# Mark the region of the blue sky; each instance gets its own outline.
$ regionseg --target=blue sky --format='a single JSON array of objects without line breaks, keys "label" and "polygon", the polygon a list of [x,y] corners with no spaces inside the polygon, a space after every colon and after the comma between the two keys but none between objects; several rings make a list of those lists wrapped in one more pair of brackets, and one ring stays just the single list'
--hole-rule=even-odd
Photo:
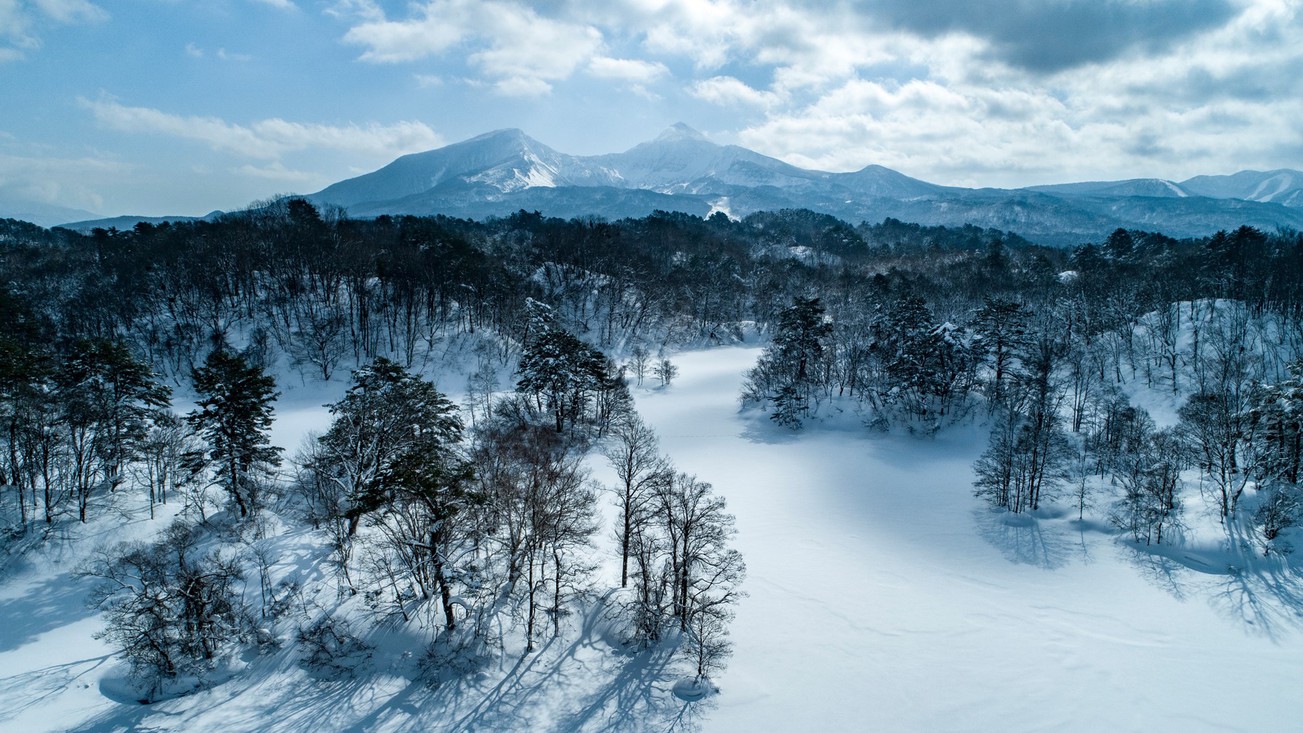
[{"label": "blue sky", "polygon": [[720,143],[737,143],[805,167],[847,171],[878,163],[939,184],[1000,186],[1148,176],[1179,179],[1198,174],[1303,166],[1303,10],[1297,0],[1010,0],[996,4],[950,0],[640,0],[418,0],[409,3],[362,0],[0,0],[0,200],[28,200],[111,214],[196,214],[239,207],[282,192],[309,192],[380,166],[397,156],[513,126],[566,153],[587,154],[624,150],[682,120]]}]

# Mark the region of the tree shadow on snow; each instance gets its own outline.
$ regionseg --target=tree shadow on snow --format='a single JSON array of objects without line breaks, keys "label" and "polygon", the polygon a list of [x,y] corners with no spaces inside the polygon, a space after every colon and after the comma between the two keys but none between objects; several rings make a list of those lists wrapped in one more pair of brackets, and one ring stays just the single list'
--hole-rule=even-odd
[{"label": "tree shadow on snow", "polygon": [[684,675],[669,646],[634,652],[619,648],[603,608],[585,613],[576,632],[547,640],[530,654],[500,657],[448,674],[422,672],[414,660],[393,663],[329,681],[293,672],[298,667],[297,652],[289,648],[259,662],[248,675],[191,696],[144,706],[126,699],[73,731],[90,733],[157,728],[201,729],[220,718],[224,730],[287,733],[302,731],[458,731],[689,731],[699,729],[702,718],[716,705],[711,698],[687,704],[673,694],[672,687]]},{"label": "tree shadow on snow", "polygon": [[1275,640],[1285,631],[1303,629],[1303,572],[1296,568],[1284,566],[1278,568],[1241,571],[1227,575],[1213,594],[1212,604],[1231,618],[1241,621],[1249,630]]},{"label": "tree shadow on snow", "polygon": [[1074,550],[1072,542],[1056,525],[1044,528],[1036,517],[983,507],[979,507],[972,512],[980,536],[999,551],[1010,562],[1040,567],[1049,570],[1060,568],[1067,564]]},{"label": "tree shadow on snow", "polygon": [[739,436],[750,443],[768,445],[778,445],[796,443],[802,431],[781,426],[767,419],[761,414],[753,410],[749,412],[741,412],[743,429]]},{"label": "tree shadow on snow", "polygon": [[0,600],[0,652],[11,651],[33,641],[42,634],[87,618],[96,612],[86,606],[85,598],[89,589],[87,584],[65,573],[58,573],[27,589],[22,596]]},{"label": "tree shadow on snow", "polygon": [[1286,632],[1303,630],[1303,570],[1291,558],[1263,557],[1244,545],[1234,550],[1223,547],[1215,550],[1190,548],[1179,545],[1142,545],[1124,541],[1121,548],[1125,558],[1147,578],[1179,600],[1207,596],[1211,606],[1229,619],[1244,626],[1246,631],[1275,640]]},{"label": "tree shadow on snow", "polygon": [[[715,705],[711,700],[687,703],[675,697],[670,689],[683,675],[673,664],[674,648],[665,646],[636,651],[619,648],[605,609],[599,606],[586,613],[579,634],[567,643],[553,638],[533,653],[519,658],[509,671],[488,689],[462,687],[453,694],[462,699],[446,701],[457,710],[456,721],[448,730],[469,733],[473,731],[530,731],[542,729],[577,733],[581,731],[695,731],[701,719]],[[542,706],[554,705],[553,716],[545,723],[533,714]],[[468,710],[464,709],[467,698],[477,698]],[[593,679],[606,680],[594,689]],[[597,653],[580,657],[584,649]]]},{"label": "tree shadow on snow", "polygon": [[6,729],[6,722],[31,708],[45,708],[54,704],[59,695],[85,678],[109,660],[109,655],[97,657],[54,665],[20,674],[0,678],[0,730]]}]

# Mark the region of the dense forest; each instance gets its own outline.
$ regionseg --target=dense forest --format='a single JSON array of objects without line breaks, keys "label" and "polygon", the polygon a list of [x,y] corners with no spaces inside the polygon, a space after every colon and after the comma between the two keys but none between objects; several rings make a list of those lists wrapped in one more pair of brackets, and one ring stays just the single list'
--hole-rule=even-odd
[{"label": "dense forest", "polygon": [[[746,573],[725,503],[703,479],[677,470],[634,408],[629,386],[674,381],[676,350],[759,340],[768,344],[739,398],[789,430],[801,430],[834,415],[853,415],[865,429],[932,435],[962,421],[990,428],[990,445],[974,467],[976,495],[1014,514],[1066,497],[1080,514],[1096,506],[1137,543],[1166,543],[1182,526],[1181,477],[1194,472],[1228,534],[1267,553],[1289,551],[1285,532],[1299,517],[1299,470],[1303,449],[1303,235],[1247,228],[1189,241],[1124,229],[1073,249],[1045,248],[1000,231],[885,222],[855,226],[808,210],[761,213],[739,220],[664,213],[622,221],[548,219],[528,212],[486,221],[407,217],[354,220],[299,199],[282,199],[217,219],[82,233],[0,221],[0,517],[8,556],[48,540],[62,523],[93,521],[107,497],[134,496],[145,509],[181,505],[180,519],[151,542],[122,545],[84,568],[109,623],[105,634],[124,650],[143,688],[161,693],[168,680],[197,675],[233,649],[266,643],[264,626],[293,617],[306,665],[339,672],[369,653],[350,620],[306,609],[315,590],[272,577],[257,544],[283,521],[314,526],[328,549],[332,593],[359,598],[377,619],[428,629],[430,665],[441,675],[517,646],[529,653],[593,590],[592,546],[612,540],[620,559],[620,614],[631,646],[675,643],[701,681],[728,656],[727,628]],[[319,433],[299,447],[269,444],[278,378],[348,384]],[[1180,401],[1179,424],[1162,427],[1127,395],[1137,384]],[[596,485],[586,462],[595,458],[613,471],[614,485]],[[601,534],[599,504],[615,503],[612,539]],[[173,412],[174,390],[195,409]]]}]

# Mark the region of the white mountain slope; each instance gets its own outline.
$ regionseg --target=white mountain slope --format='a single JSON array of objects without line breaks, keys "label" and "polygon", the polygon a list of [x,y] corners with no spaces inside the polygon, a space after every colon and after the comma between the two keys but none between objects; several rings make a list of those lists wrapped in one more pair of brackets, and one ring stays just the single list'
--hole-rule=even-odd
[{"label": "white mountain slope", "polygon": [[1265,172],[1255,171],[1243,171],[1231,175],[1215,176],[1197,176],[1181,183],[1182,187],[1197,195],[1215,198],[1239,199],[1267,203],[1277,203],[1292,207],[1303,207],[1303,172],[1289,169],[1279,169]]},{"label": "white mountain slope", "polygon": [[1101,181],[1046,185],[1029,187],[1025,190],[1067,195],[1104,196],[1132,196],[1185,198],[1191,195],[1185,188],[1169,180],[1148,178],[1119,181]]},{"label": "white mountain slope", "polygon": [[561,153],[531,138],[518,129],[507,129],[492,132],[430,151],[403,156],[377,171],[335,184],[312,196],[319,201],[348,207],[362,203],[397,199],[425,192],[451,182],[461,182],[486,185],[502,193],[535,187],[611,185],[614,179],[611,174],[586,163],[583,159]]},{"label": "white mountain slope", "polygon": [[311,196],[314,200],[347,207],[406,198],[455,186],[486,187],[494,194],[514,193],[533,188],[580,187],[606,187],[683,194],[727,193],[720,189],[769,187],[796,190],[850,191],[864,195],[907,198],[941,188],[874,165],[856,173],[836,174],[803,169],[735,145],[719,145],[680,122],[653,140],[638,145],[626,152],[586,157],[563,154],[515,130],[500,130],[431,151],[404,156],[375,172],[337,183]]},{"label": "white mountain slope", "polygon": [[720,184],[750,187],[759,186],[788,187],[814,181],[828,180],[830,174],[805,170],[735,145],[720,146],[685,124],[678,123],[653,140],[638,145],[623,153],[597,156],[594,161],[618,173],[622,187],[654,190],[665,193],[698,193],[712,190]]}]

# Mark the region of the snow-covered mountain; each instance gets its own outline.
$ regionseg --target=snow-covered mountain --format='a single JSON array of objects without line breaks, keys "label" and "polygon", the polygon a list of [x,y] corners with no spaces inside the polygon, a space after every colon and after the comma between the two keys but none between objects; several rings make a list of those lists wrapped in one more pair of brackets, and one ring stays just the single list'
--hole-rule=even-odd
[{"label": "snow-covered mountain", "polygon": [[517,129],[504,129],[488,133],[435,150],[403,156],[377,171],[331,185],[312,197],[316,200],[349,208],[364,204],[391,201],[423,193],[449,183],[483,184],[503,194],[530,188],[547,188],[559,186],[613,185],[617,177],[590,164],[582,158],[561,153],[529,137]]},{"label": "snow-covered mountain", "polygon": [[[527,201],[540,197],[533,189],[580,189],[547,196],[555,206],[568,207],[565,199],[574,199],[577,206],[587,199],[627,199],[635,210],[645,203],[670,204],[671,209],[696,211],[702,200],[757,189],[801,194],[792,202],[779,195],[781,205],[803,205],[803,199],[862,197],[909,198],[945,190],[875,165],[853,173],[830,173],[804,169],[735,145],[717,145],[687,125],[677,123],[655,139],[624,152],[594,156],[573,156],[558,152],[517,130],[500,130],[431,151],[403,156],[378,171],[334,184],[311,197],[318,202],[342,206],[356,213],[450,213],[455,210],[474,217],[474,200],[482,201],[487,216],[502,207],[493,205],[517,197]],[[669,203],[647,193],[689,198]],[[618,189],[625,194],[597,189]]]},{"label": "snow-covered mountain", "polygon": [[1227,199],[1241,199],[1250,201],[1278,203],[1290,207],[1303,208],[1303,172],[1287,169],[1280,169],[1266,172],[1244,171],[1231,175],[1215,176],[1197,176],[1181,183],[1182,188],[1200,196]]},{"label": "snow-covered mountain", "polygon": [[663,193],[711,193],[723,186],[773,186],[782,188],[797,187],[813,181],[827,180],[829,174],[805,170],[735,145],[717,145],[686,125],[680,123],[671,127],[654,140],[640,144],[623,153],[597,156],[594,160],[605,168],[617,172],[621,187],[653,190]]},{"label": "snow-covered mountain", "polygon": [[431,151],[404,156],[372,173],[339,182],[311,196],[317,202],[341,206],[357,217],[385,214],[443,214],[471,218],[507,215],[523,208],[561,217],[593,215],[615,218],[643,216],[659,209],[703,215],[719,210],[737,218],[763,209],[806,208],[854,222],[892,217],[924,224],[996,226],[1046,244],[1072,244],[1100,238],[1118,227],[1157,230],[1176,236],[1198,236],[1247,224],[1262,228],[1303,228],[1303,172],[1288,170],[1196,177],[1181,183],[1156,178],[1059,184],[1017,189],[969,189],[928,183],[875,164],[847,174],[804,169],[739,146],[717,144],[681,122],[654,139],[620,153],[578,157],[557,151],[514,129],[496,131]]},{"label": "snow-covered mountain", "polygon": [[1070,196],[1131,196],[1166,198],[1174,197],[1183,198],[1192,195],[1188,190],[1176,183],[1163,179],[1131,179],[1120,181],[1101,181],[1046,185],[1029,187],[1025,190]]}]

